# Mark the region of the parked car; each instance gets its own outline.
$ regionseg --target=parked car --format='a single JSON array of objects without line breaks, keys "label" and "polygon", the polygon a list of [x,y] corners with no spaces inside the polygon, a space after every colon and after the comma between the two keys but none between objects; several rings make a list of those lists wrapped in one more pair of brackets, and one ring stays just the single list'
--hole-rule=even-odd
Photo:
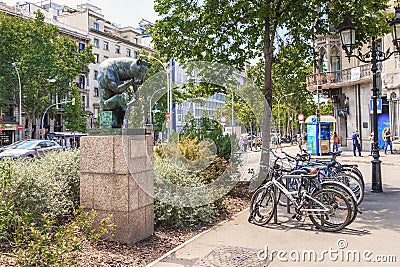
[{"label": "parked car", "polygon": [[13,146],[12,144],[12,148],[6,150],[0,153],[0,159],[6,158],[6,157],[15,159],[20,158],[28,158],[39,157],[45,153],[51,151],[57,150],[57,151],[61,149],[61,146],[57,142],[48,140],[26,140]]},{"label": "parked car", "polygon": [[2,152],[6,150],[12,149],[13,148],[17,145],[22,142],[24,142],[24,140],[20,141],[17,141],[12,144],[0,147],[0,152]]}]

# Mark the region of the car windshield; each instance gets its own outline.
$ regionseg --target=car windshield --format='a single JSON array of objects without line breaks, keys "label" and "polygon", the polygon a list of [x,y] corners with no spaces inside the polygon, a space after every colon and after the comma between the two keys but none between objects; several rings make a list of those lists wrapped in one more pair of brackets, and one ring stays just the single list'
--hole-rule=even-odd
[{"label": "car windshield", "polygon": [[26,141],[26,142],[21,143],[16,145],[14,148],[17,149],[31,149],[36,147],[37,143],[37,142]]}]

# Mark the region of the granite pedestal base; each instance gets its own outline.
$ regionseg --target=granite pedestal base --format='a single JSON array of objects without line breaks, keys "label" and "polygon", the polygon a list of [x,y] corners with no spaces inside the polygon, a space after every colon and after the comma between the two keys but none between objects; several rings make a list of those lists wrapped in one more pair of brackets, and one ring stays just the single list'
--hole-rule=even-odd
[{"label": "granite pedestal base", "polygon": [[100,219],[112,214],[115,227],[114,236],[109,237],[113,240],[131,244],[143,239],[152,235],[154,231],[154,202],[152,197],[153,183],[153,151],[152,138],[143,134],[135,135],[90,135],[81,138],[80,167],[80,200],[85,209],[98,211]]}]

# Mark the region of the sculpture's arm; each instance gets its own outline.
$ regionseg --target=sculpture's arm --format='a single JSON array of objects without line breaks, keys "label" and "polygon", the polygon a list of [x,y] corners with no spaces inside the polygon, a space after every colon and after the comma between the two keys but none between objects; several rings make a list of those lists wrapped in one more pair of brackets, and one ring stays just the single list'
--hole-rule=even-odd
[{"label": "sculpture's arm", "polygon": [[134,85],[134,79],[130,79],[132,80],[129,80],[118,86],[116,91],[115,92],[119,94],[125,92],[130,86]]}]

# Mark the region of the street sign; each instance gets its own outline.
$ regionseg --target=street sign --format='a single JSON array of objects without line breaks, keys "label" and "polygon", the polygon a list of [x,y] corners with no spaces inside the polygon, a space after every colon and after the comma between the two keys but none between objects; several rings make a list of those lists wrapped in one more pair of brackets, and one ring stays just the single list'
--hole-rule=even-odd
[{"label": "street sign", "polygon": [[219,122],[223,124],[226,123],[227,119],[225,116],[221,116],[219,120],[221,121]]},{"label": "street sign", "polygon": [[23,126],[22,125],[18,125],[17,129],[20,131],[21,130],[23,130]]},{"label": "street sign", "polygon": [[[377,101],[377,113],[380,114],[382,113],[382,99],[378,98]],[[370,114],[374,113],[373,112],[373,99],[370,99],[370,106],[369,104],[370,110]]]},{"label": "street sign", "polygon": [[170,117],[170,113],[167,112],[165,115],[165,116],[168,120]]},{"label": "street sign", "polygon": [[298,114],[298,120],[300,121],[304,121],[304,114]]}]

